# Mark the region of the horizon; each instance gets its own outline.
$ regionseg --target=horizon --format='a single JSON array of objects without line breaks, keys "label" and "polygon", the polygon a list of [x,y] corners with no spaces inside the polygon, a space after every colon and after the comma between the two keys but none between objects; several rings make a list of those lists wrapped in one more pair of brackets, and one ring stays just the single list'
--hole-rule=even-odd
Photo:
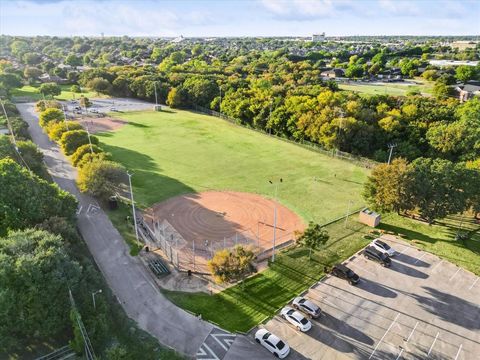
[{"label": "horizon", "polygon": [[143,0],[139,1],[89,0],[76,1],[66,0],[15,0],[0,2],[0,34],[14,36],[52,36],[67,37],[76,36],[135,37],[174,38],[182,35],[186,38],[236,38],[309,37],[313,34],[325,32],[327,38],[362,36],[409,36],[413,37],[454,36],[480,36],[480,2],[473,0],[431,0],[421,1],[367,0],[363,1],[335,0],[252,0],[243,2],[236,0],[222,2],[213,0],[193,1],[165,1]]}]

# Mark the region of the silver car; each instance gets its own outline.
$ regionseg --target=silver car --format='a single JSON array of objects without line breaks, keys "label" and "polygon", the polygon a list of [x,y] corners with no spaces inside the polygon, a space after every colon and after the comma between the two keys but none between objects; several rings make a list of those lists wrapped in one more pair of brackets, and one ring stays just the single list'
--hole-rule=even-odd
[{"label": "silver car", "polygon": [[318,318],[321,314],[321,309],[315,304],[309,300],[303,297],[296,297],[293,301],[292,306],[293,304],[293,307],[307,314],[309,317],[314,318]]}]

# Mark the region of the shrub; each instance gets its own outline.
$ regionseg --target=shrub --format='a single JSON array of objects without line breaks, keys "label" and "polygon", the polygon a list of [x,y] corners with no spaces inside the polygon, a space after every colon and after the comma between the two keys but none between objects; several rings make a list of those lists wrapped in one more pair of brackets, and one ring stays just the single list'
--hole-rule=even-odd
[{"label": "shrub", "polygon": [[[66,124],[63,120],[62,122],[51,123],[47,128],[47,132],[50,139],[54,141],[59,141],[64,132],[75,130],[82,130],[83,128],[80,123],[72,121],[67,121],[67,123]],[[68,129],[67,127],[68,124]]]},{"label": "shrub", "polygon": [[[81,146],[89,143],[88,133],[83,130],[72,130],[63,133],[59,141],[63,151],[67,155],[71,155]],[[99,140],[94,136],[90,136],[90,143],[97,145]]]},{"label": "shrub", "polygon": [[64,115],[62,111],[56,108],[48,108],[46,109],[40,113],[39,119],[39,123],[41,127],[45,128],[51,121],[59,122],[64,120]]},{"label": "shrub", "polygon": [[103,152],[103,151],[99,146],[95,145],[90,146],[89,144],[85,144],[77,148],[77,149],[73,154],[71,157],[72,163],[75,166],[79,165],[78,164],[83,158],[86,154],[90,154],[93,152],[94,154]]},{"label": "shrub", "polygon": [[81,93],[81,89],[79,85],[72,85],[70,89],[71,92],[76,93]]},{"label": "shrub", "polygon": [[102,152],[98,153],[86,153],[82,158],[77,164],[77,168],[81,168],[85,166],[87,163],[98,160],[111,160],[111,154],[109,153]]},{"label": "shrub", "polygon": [[124,168],[118,163],[106,160],[98,160],[98,159],[87,163],[79,170],[78,183],[79,188],[82,192],[86,192],[94,196],[105,199],[115,194],[117,188],[125,179],[126,173]]},{"label": "shrub", "polygon": [[61,109],[61,107],[62,107],[60,102],[56,100],[39,100],[35,105],[35,111],[38,112],[42,112],[49,108],[54,108]]}]

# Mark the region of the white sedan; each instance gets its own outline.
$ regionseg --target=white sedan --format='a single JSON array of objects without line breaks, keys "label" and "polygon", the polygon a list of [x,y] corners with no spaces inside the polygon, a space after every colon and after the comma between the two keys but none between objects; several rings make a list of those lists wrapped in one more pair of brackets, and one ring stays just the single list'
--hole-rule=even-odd
[{"label": "white sedan", "polygon": [[311,323],[303,314],[288,306],[285,306],[281,311],[281,316],[286,320],[296,327],[299,331],[305,332],[311,329],[312,325]]},{"label": "white sedan", "polygon": [[375,239],[371,242],[371,246],[372,246],[379,251],[391,257],[395,255],[396,251],[392,248],[386,243],[379,239]]},{"label": "white sedan", "polygon": [[308,315],[309,317],[316,318],[320,316],[321,314],[321,309],[315,304],[309,300],[303,297],[296,297],[293,301],[292,306],[293,304],[293,307],[302,311]]},{"label": "white sedan", "polygon": [[262,345],[268,350],[275,356],[282,359],[288,355],[290,351],[290,347],[283,341],[280,338],[264,329],[260,329],[255,333],[255,338],[256,342]]}]

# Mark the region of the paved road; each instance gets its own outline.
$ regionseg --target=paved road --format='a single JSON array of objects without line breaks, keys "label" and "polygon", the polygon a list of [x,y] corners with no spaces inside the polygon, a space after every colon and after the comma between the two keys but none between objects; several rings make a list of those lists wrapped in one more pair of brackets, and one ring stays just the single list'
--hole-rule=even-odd
[{"label": "paved road", "polygon": [[254,344],[252,345],[245,336],[222,337],[222,335],[213,336],[218,331],[212,325],[193,316],[177,307],[164,297],[153,283],[147,270],[138,259],[129,255],[129,250],[123,239],[94,198],[80,193],[75,184],[76,171],[61,152],[57,144],[50,141],[39,126],[37,117],[33,110],[33,103],[17,104],[23,119],[28,122],[31,137],[44,154],[45,162],[54,181],[62,188],[76,196],[79,202],[78,226],[87,245],[108,284],[130,318],[136,321],[140,327],[158,339],[160,343],[169,346],[190,357],[209,358],[202,355],[208,347],[219,354],[212,354],[211,359],[264,359],[270,355]]}]

